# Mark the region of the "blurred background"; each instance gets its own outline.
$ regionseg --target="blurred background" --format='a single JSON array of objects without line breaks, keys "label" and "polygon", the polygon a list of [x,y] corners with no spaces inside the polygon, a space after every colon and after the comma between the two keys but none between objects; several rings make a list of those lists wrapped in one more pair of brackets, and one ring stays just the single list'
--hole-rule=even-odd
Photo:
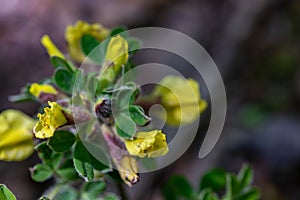
[{"label": "blurred background", "polygon": [[[130,28],[153,26],[169,28],[183,32],[199,42],[208,52],[216,63],[223,77],[227,94],[228,108],[225,126],[219,142],[208,156],[200,160],[197,155],[209,121],[208,111],[202,117],[198,136],[187,152],[173,164],[159,171],[141,175],[141,182],[136,186],[126,189],[130,199],[161,199],[160,190],[162,184],[173,174],[183,174],[196,186],[202,174],[213,167],[220,167],[233,172],[238,171],[244,161],[251,163],[255,172],[255,184],[262,191],[262,200],[300,200],[300,194],[300,55],[300,0],[294,0],[176,0],[42,0],[1,0],[0,13],[0,111],[10,108],[17,108],[30,115],[35,114],[38,105],[34,103],[13,104],[8,101],[7,96],[18,93],[20,88],[29,82],[37,81],[54,73],[49,60],[39,40],[43,34],[49,34],[61,50],[66,50],[64,35],[65,27],[81,19],[93,23],[100,23],[109,28],[124,25]],[[38,184],[31,181],[28,168],[38,161],[36,155],[21,163],[0,163],[0,183],[4,183],[16,193],[19,199],[26,200],[36,199],[51,182]]]}]

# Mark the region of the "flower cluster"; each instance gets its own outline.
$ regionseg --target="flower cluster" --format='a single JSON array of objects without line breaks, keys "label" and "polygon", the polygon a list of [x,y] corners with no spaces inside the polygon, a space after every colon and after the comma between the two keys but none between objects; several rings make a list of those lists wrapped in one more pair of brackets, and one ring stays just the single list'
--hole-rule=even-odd
[{"label": "flower cluster", "polygon": [[[133,44],[135,47],[141,45],[139,41],[129,36],[124,29],[118,28],[110,30],[99,24],[90,24],[80,20],[74,26],[70,25],[66,29],[65,36],[67,43],[67,53],[63,53],[47,35],[42,37],[41,42],[46,50],[55,69],[53,76],[49,77],[38,83],[29,84],[23,88],[20,95],[14,96],[10,99],[17,102],[28,100],[38,101],[41,105],[41,113],[37,113],[37,121],[17,111],[9,110],[3,112],[0,116],[0,160],[15,161],[26,159],[33,151],[33,137],[40,139],[36,149],[42,162],[31,169],[33,179],[37,181],[44,181],[54,176],[71,187],[73,181],[81,177],[86,181],[99,181],[99,177],[112,174],[112,166],[106,163],[102,163],[93,156],[85,145],[85,138],[102,138],[103,146],[123,182],[131,186],[139,181],[139,159],[154,158],[167,155],[169,151],[166,134],[151,125],[151,118],[147,114],[148,110],[145,104],[162,104],[165,108],[167,113],[166,124],[172,126],[177,126],[193,123],[205,109],[207,105],[206,101],[201,98],[198,82],[192,79],[186,79],[182,77],[167,76],[156,86],[151,94],[145,98],[138,96],[141,94],[138,85],[132,82],[125,82],[120,87],[116,84],[124,71],[135,67],[130,60],[133,52],[129,52]],[[88,65],[101,67],[99,71],[86,73],[77,66],[86,59]],[[84,136],[79,135],[75,122],[86,125],[87,129]],[[118,110],[113,116],[113,109]]]}]

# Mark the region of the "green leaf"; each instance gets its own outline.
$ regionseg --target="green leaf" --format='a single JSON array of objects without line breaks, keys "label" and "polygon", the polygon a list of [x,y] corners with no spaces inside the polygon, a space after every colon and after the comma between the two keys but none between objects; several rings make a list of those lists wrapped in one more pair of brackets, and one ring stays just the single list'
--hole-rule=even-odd
[{"label": "green leaf", "polygon": [[20,93],[21,94],[13,95],[12,95],[8,97],[9,101],[16,103],[18,103],[28,101],[36,100],[36,99],[29,91],[29,87],[30,89],[31,84],[27,84],[27,85],[21,88]]},{"label": "green leaf", "polygon": [[131,105],[130,105],[129,109],[130,115],[133,120],[137,125],[144,126],[148,124],[151,120],[151,118],[146,115],[145,114],[143,108],[141,106]]},{"label": "green leaf", "polygon": [[73,76],[74,82],[74,88],[75,86],[74,90],[77,92],[83,92],[81,91],[85,90],[85,77],[84,73],[82,69],[79,69],[75,72],[77,73]]},{"label": "green leaf", "polygon": [[96,181],[98,182],[94,182],[86,183],[83,187],[84,193],[82,195],[82,199],[88,200],[92,200],[97,199],[97,198],[105,189],[106,185],[104,181]]},{"label": "green leaf", "polygon": [[232,200],[233,195],[232,190],[232,181],[231,177],[233,177],[229,174],[226,174],[226,192],[223,198],[221,199],[226,200]]},{"label": "green leaf", "polygon": [[108,194],[102,199],[105,200],[119,200],[119,197],[114,194]]},{"label": "green leaf", "polygon": [[123,38],[127,38],[128,36],[126,31],[127,31],[125,27],[118,27],[114,28],[111,32],[111,37],[114,36],[119,35],[123,37]]},{"label": "green leaf", "polygon": [[38,153],[38,155],[43,162],[44,163],[48,165],[49,167],[56,170],[60,163],[63,158],[63,154],[54,152],[53,151],[48,145],[47,142],[43,142],[39,144],[35,147],[35,148]]},{"label": "green leaf", "polygon": [[136,125],[132,119],[124,113],[119,113],[116,118],[116,129],[119,136],[125,139],[131,139],[134,135],[136,132]]},{"label": "green leaf", "polygon": [[54,135],[50,139],[48,143],[49,146],[56,152],[64,152],[68,150],[72,147],[76,140],[76,139],[75,135],[67,131],[61,130],[57,131],[55,131]]},{"label": "green leaf", "polygon": [[208,189],[203,190],[199,195],[199,198],[197,199],[202,200],[219,200],[218,196],[210,190]]},{"label": "green leaf", "polygon": [[212,191],[217,192],[225,188],[226,180],[226,172],[220,169],[214,169],[204,174],[199,184],[199,191],[203,190],[206,188],[210,188]]},{"label": "green leaf", "polygon": [[74,66],[73,66],[65,60],[64,59],[60,57],[54,56],[53,58],[52,56],[50,60],[52,64],[55,68],[60,68],[66,70],[70,72],[73,72],[74,70]]},{"label": "green leaf", "polygon": [[35,100],[36,99],[32,96],[27,94],[19,94],[17,95],[12,95],[8,97],[9,101],[16,103],[19,103],[29,101]]},{"label": "green leaf", "polygon": [[56,171],[60,178],[62,178],[64,180],[75,180],[79,178],[80,178],[76,170],[75,169],[73,161],[73,158],[71,158],[72,155],[65,158],[65,161],[61,164],[60,168]]},{"label": "green leaf", "polygon": [[141,47],[141,41],[139,39],[131,37],[130,37],[128,38],[127,39],[128,44],[129,48],[129,51],[128,49],[129,54],[133,54],[137,52]]},{"label": "green leaf", "polygon": [[128,82],[124,88],[125,89],[120,89],[116,96],[116,105],[119,110],[128,110],[129,106],[130,105],[134,103],[139,93],[139,91],[136,86],[135,83],[131,82]]},{"label": "green leaf", "polygon": [[87,57],[92,61],[93,61],[98,64],[103,64],[105,56],[105,54],[108,42],[106,40],[104,41],[100,44],[100,43],[97,39],[90,35],[84,35],[81,39],[81,46],[82,50]]},{"label": "green leaf", "polygon": [[0,200],[16,200],[16,197],[14,195],[5,185],[1,184],[0,185]]},{"label": "green leaf", "polygon": [[244,164],[238,175],[238,177],[240,184],[241,188],[243,188],[247,187],[251,185],[253,181],[253,172],[250,166],[246,164]]},{"label": "green leaf", "polygon": [[42,182],[47,180],[50,179],[53,174],[53,173],[52,169],[48,166],[44,164],[39,164],[35,165],[30,171],[31,171],[31,176],[34,181],[38,182]]},{"label": "green leaf", "polygon": [[242,193],[237,197],[234,199],[241,200],[258,200],[260,198],[260,194],[257,189],[253,189],[255,188],[251,189],[247,191]]},{"label": "green leaf", "polygon": [[78,198],[77,199],[77,194],[76,190],[75,190],[72,188],[68,186],[64,187],[63,187],[60,192],[56,195],[55,196],[53,199],[54,200],[77,200]]},{"label": "green leaf", "polygon": [[92,181],[94,177],[94,173],[93,169],[92,160],[90,153],[89,153],[81,142],[77,142],[77,143],[74,150],[74,160],[73,158],[75,168],[79,175],[85,179],[85,181]]},{"label": "green leaf", "polygon": [[57,170],[57,173],[62,179],[67,180],[75,180],[79,178],[78,174],[73,166],[71,169],[71,167],[69,168],[61,168]]},{"label": "green leaf", "polygon": [[70,72],[70,71],[60,68],[59,68],[55,71],[54,78],[55,84],[62,90],[70,94],[72,93],[72,91],[74,83],[73,73]]},{"label": "green leaf", "polygon": [[166,185],[163,190],[163,194],[166,200],[173,200],[181,198],[189,199],[187,200],[195,199],[196,194],[194,190],[190,184],[187,180],[187,179],[182,176],[178,175],[174,175],[176,176],[172,176]]},{"label": "green leaf", "polygon": [[81,39],[81,45],[82,49],[85,54],[85,55],[89,55],[100,43],[98,40],[91,35],[83,35]]}]

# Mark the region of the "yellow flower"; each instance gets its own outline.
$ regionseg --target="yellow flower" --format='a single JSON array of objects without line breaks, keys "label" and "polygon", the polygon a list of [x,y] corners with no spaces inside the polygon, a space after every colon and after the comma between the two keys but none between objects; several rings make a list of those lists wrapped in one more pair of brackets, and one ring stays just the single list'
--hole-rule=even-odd
[{"label": "yellow flower", "polygon": [[65,34],[65,37],[68,44],[68,48],[70,56],[75,60],[79,62],[83,61],[85,57],[81,50],[81,39],[83,35],[90,35],[97,39],[100,42],[104,40],[109,36],[110,32],[110,30],[103,27],[102,25],[98,24],[90,24],[86,22],[82,21],[78,21],[75,25],[76,26],[70,26],[72,25],[67,26]]},{"label": "yellow flower", "polygon": [[118,35],[112,38],[111,39],[108,45],[106,54],[105,59],[107,61],[111,63],[112,61],[115,73],[118,73],[120,70],[122,65],[126,64],[126,63],[128,60],[128,43],[124,38],[119,35]]},{"label": "yellow flower", "polygon": [[52,94],[56,95],[57,94],[57,90],[52,86],[47,84],[43,84],[33,83],[30,87],[29,92],[34,96],[38,98],[39,98],[40,94],[43,93]]},{"label": "yellow flower", "polygon": [[162,104],[166,110],[167,114],[167,118],[166,123],[170,125],[176,126],[180,124],[180,123],[184,124],[188,124],[193,122],[199,117],[201,112],[205,110],[207,106],[207,102],[201,99],[198,82],[192,79],[185,79],[181,77],[175,76],[167,76],[159,83],[161,84],[154,89],[153,96],[160,98]]},{"label": "yellow flower", "polygon": [[21,161],[29,157],[33,153],[34,149],[32,129],[35,123],[33,119],[21,112],[16,110],[5,110],[0,115],[0,160],[9,161]]},{"label": "yellow flower", "polygon": [[56,129],[61,126],[66,124],[67,120],[64,114],[61,106],[55,102],[51,102],[49,101],[48,103],[50,107],[51,108],[48,107],[44,108],[44,114],[38,114],[39,121],[38,122],[35,126],[33,130],[35,134],[35,137],[42,139],[52,137]]},{"label": "yellow flower", "polygon": [[166,135],[161,132],[163,131],[159,130],[152,130],[154,131],[146,132],[141,132],[137,133],[136,138],[133,140],[126,140],[125,143],[127,149],[130,154],[133,155],[141,157],[146,157],[144,156],[151,157],[155,157],[162,156],[168,153],[168,146],[166,140]]},{"label": "yellow flower", "polygon": [[114,159],[115,164],[124,183],[131,187],[131,186],[139,181],[138,170],[138,165],[136,159],[130,156],[126,155],[119,160]]},{"label": "yellow flower", "polygon": [[47,51],[48,55],[51,57],[56,56],[64,59],[65,58],[63,54],[56,46],[52,41],[48,35],[45,35],[41,38],[41,42],[43,46],[44,46]]}]

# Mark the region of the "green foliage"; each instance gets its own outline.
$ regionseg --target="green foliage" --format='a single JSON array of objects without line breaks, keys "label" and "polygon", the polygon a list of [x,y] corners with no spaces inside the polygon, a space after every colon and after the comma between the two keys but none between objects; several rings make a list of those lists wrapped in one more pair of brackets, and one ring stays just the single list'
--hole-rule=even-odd
[{"label": "green foliage", "polygon": [[91,155],[87,149],[86,149],[82,143],[83,142],[78,141],[75,147],[74,152],[74,157],[73,159],[75,168],[79,175],[84,178],[86,182],[92,181],[94,178],[94,168],[95,170],[104,171],[108,171],[109,167],[103,164]]},{"label": "green foliage", "polygon": [[59,57],[55,56],[54,56],[50,58],[50,60],[52,64],[56,69],[60,68],[66,70],[70,72],[73,72],[75,68],[71,63]]},{"label": "green foliage", "polygon": [[49,167],[53,169],[57,169],[57,168],[62,160],[63,158],[63,154],[55,152],[48,146],[47,142],[43,142],[39,144],[35,147],[35,148],[38,153],[39,158],[43,161],[42,162],[49,166]]},{"label": "green foliage", "polygon": [[117,27],[112,30],[110,35],[113,36],[120,35],[124,38],[127,38],[128,36],[127,31],[126,33],[126,28],[124,27]]},{"label": "green foliage", "polygon": [[75,135],[70,132],[62,130],[57,130],[59,131],[55,131],[55,134],[49,140],[48,144],[53,151],[58,152],[64,152],[68,150],[72,147],[76,140],[76,139]]},{"label": "green foliage", "polygon": [[8,100],[12,102],[19,103],[28,101],[32,101],[35,100],[35,97],[29,92],[30,84],[27,85],[21,88],[20,93],[21,94],[13,95],[9,96]]},{"label": "green foliage", "polygon": [[52,169],[47,165],[43,164],[39,164],[35,165],[30,171],[31,171],[31,176],[34,181],[39,182],[43,182],[51,178],[51,177],[53,173]]},{"label": "green foliage", "polygon": [[[197,200],[259,200],[260,195],[257,189],[253,188],[252,184],[253,180],[253,172],[249,165],[244,165],[237,176],[233,174],[224,172],[223,170],[218,169],[214,169],[204,174],[201,179],[199,183],[199,190],[196,192],[185,178],[181,176],[173,176],[168,182],[163,189],[163,193],[166,200],[174,200],[178,199]],[[225,192],[224,197],[219,197],[220,192]]]},{"label": "green foliage", "polygon": [[133,120],[137,125],[144,126],[150,122],[151,120],[151,118],[146,115],[145,114],[145,113],[142,107],[140,106],[130,105],[129,108],[130,115]]},{"label": "green foliage", "polygon": [[218,191],[222,190],[225,186],[226,182],[226,172],[220,169],[214,169],[208,172],[203,175],[199,184],[199,191],[206,189],[204,188],[209,188],[213,190],[214,191]]},{"label": "green foliage", "polygon": [[109,42],[109,40],[107,40],[103,41],[100,45],[100,43],[97,39],[90,35],[84,35],[81,39],[81,47],[84,54],[86,55],[89,60],[94,62],[97,64],[103,64],[106,52],[107,46]]},{"label": "green foliage", "polygon": [[57,86],[63,91],[69,94],[73,93],[72,92],[74,80],[73,75],[75,74],[67,70],[60,67],[56,69],[54,76],[54,81]]},{"label": "green foliage", "polygon": [[133,137],[136,132],[136,125],[132,119],[124,113],[121,113],[117,115],[116,120],[116,129],[119,136],[123,138],[130,139]]},{"label": "green foliage", "polygon": [[74,164],[75,168],[79,175],[83,177],[85,180],[86,181],[92,181],[94,177],[94,173],[92,163],[92,159],[90,154],[85,148],[82,143],[77,143],[74,150]]},{"label": "green foliage", "polygon": [[98,196],[105,190],[106,186],[105,182],[103,181],[96,181],[98,182],[93,182],[85,183],[82,189],[81,194],[81,199],[84,200],[92,200],[97,199]]},{"label": "green foliage", "polygon": [[196,194],[193,188],[185,177],[177,175],[172,177],[171,177],[167,184],[163,190],[163,193],[166,200],[172,200],[180,198],[191,199],[196,199]]},{"label": "green foliage", "polygon": [[16,200],[16,197],[14,195],[5,185],[1,184],[0,185],[0,200]]},{"label": "green foliage", "polygon": [[137,105],[132,105],[134,104],[139,93],[139,91],[136,86],[133,82],[129,82],[123,87],[119,88],[118,92],[117,90],[115,104],[112,106],[117,108],[116,111],[116,129],[119,136],[126,139],[132,139],[136,132],[137,128],[136,126],[144,126],[150,122],[151,118],[146,115],[142,107],[141,107]]}]

